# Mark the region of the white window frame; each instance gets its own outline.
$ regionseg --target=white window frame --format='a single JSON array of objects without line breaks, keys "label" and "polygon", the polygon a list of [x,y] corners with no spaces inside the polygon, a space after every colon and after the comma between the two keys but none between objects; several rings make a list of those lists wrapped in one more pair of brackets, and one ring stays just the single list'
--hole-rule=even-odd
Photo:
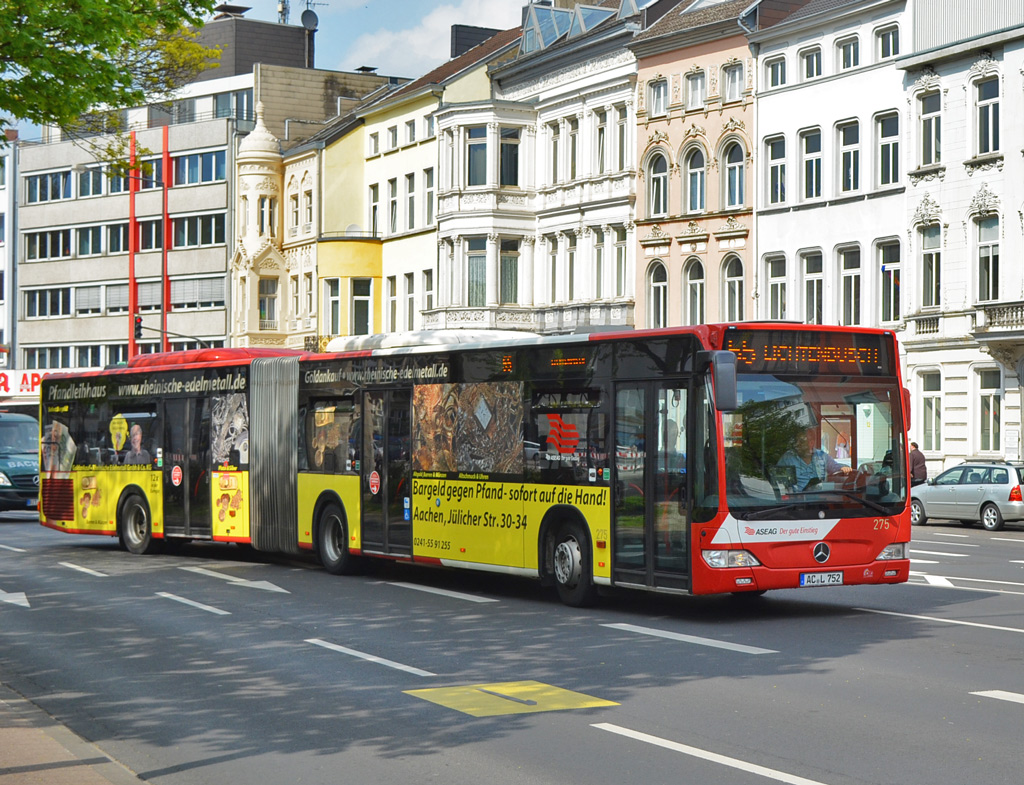
[{"label": "white window frame", "polygon": [[787,312],[787,259],[782,256],[773,256],[765,259],[766,277],[769,285],[768,312],[768,318],[774,320],[785,320]]},{"label": "white window frame", "polygon": [[650,82],[648,92],[649,99],[648,112],[648,117],[661,117],[667,115],[668,111],[668,80],[663,78],[659,78]]},{"label": "white window frame", "polygon": [[895,113],[887,113],[877,117],[875,123],[877,137],[878,185],[883,188],[898,185],[900,181],[899,132],[899,115]]},{"label": "white window frame", "polygon": [[942,158],[941,142],[942,118],[942,97],[940,91],[931,91],[917,96],[915,101],[918,112],[918,126],[920,137],[920,141],[918,149],[920,166],[922,167],[941,164]]},{"label": "white window frame", "polygon": [[922,308],[938,308],[941,304],[941,268],[942,246],[942,232],[940,224],[930,224],[920,227],[918,234],[921,253],[921,279],[922,283],[921,298]]},{"label": "white window frame", "polygon": [[[691,149],[685,153],[686,183],[686,210],[688,214],[701,213],[706,210],[706,194],[707,156],[704,150],[699,146]],[[699,166],[694,166],[694,159],[697,155],[701,157]]]},{"label": "white window frame", "polygon": [[[976,241],[977,302],[990,302],[999,300],[1000,278],[1000,247],[1001,223],[998,215],[983,216],[973,222]],[[988,236],[983,236],[988,229]]]},{"label": "white window frame", "polygon": [[693,325],[705,324],[706,314],[706,271],[703,262],[696,258],[692,258],[684,266],[684,296],[683,300],[684,316],[684,324]]},{"label": "white window frame", "polygon": [[820,250],[801,252],[800,258],[804,279],[804,321],[808,324],[823,324],[825,317],[824,284],[824,264],[823,255]]},{"label": "white window frame", "polygon": [[648,273],[648,303],[647,326],[651,328],[662,328],[668,326],[668,276],[667,269],[662,261],[656,260],[651,263]]},{"label": "white window frame", "polygon": [[924,452],[939,452],[942,448],[942,422],[943,410],[942,387],[942,375],[939,369],[919,371],[922,406],[922,446]]},{"label": "white window frame", "polygon": [[786,58],[783,56],[768,59],[765,64],[765,84],[767,89],[772,89],[781,87],[787,85],[786,70]]},{"label": "white window frame", "polygon": [[[820,129],[810,129],[800,134],[801,160],[801,192],[803,201],[809,201],[821,199],[823,194],[822,171],[822,134]],[[818,149],[814,150],[808,149],[811,141],[816,139]]]},{"label": "white window frame", "polygon": [[703,109],[706,104],[706,76],[703,70],[686,75],[687,95],[687,110],[696,110]]},{"label": "white window frame", "polygon": [[740,63],[733,63],[724,67],[722,71],[722,99],[724,103],[736,102],[742,100],[742,94],[744,83],[743,65]]},{"label": "white window frame", "polygon": [[840,295],[841,300],[840,317],[840,324],[844,326],[857,326],[863,324],[863,300],[862,295],[863,269],[861,249],[857,246],[851,246],[838,249],[838,262],[841,282]]},{"label": "white window frame", "polygon": [[809,81],[822,77],[822,53],[820,47],[814,47],[800,52],[801,72],[802,81]]},{"label": "white window frame", "polygon": [[[647,168],[648,190],[648,199],[647,212],[649,217],[664,217],[668,215],[669,180],[669,167],[667,155],[660,150],[650,156]],[[664,167],[662,171],[654,171],[659,163]]]},{"label": "white window frame", "polygon": [[[998,75],[977,80],[971,83],[971,87],[975,98],[976,130],[975,151],[976,156],[995,154],[1000,152],[1000,80]],[[982,97],[982,87],[995,84],[996,92],[994,96]]]},{"label": "white window frame", "polygon": [[881,293],[879,317],[881,322],[888,323],[894,323],[900,320],[902,311],[901,302],[901,246],[897,239],[879,241],[876,245],[881,287]]},{"label": "white window frame", "polygon": [[[974,376],[977,387],[979,404],[978,409],[978,452],[983,453],[1002,453],[1002,426],[1004,381],[1002,371],[997,367],[977,367]],[[998,380],[997,384],[992,383],[994,379]]]},{"label": "white window frame", "polygon": [[767,190],[767,201],[769,205],[780,205],[786,203],[786,141],[784,137],[774,137],[766,140],[765,144],[766,152],[767,176],[766,180]]},{"label": "white window frame", "polygon": [[887,60],[898,56],[900,52],[899,26],[895,24],[882,27],[875,31],[876,51],[876,55],[877,61]]},{"label": "white window frame", "polygon": [[850,194],[858,192],[861,186],[860,145],[860,121],[843,122],[837,126],[837,137],[839,157],[839,171],[838,184],[840,194]]},{"label": "white window frame", "polygon": [[859,40],[859,36],[851,36],[838,40],[836,44],[837,71],[847,71],[859,67],[860,63]]}]

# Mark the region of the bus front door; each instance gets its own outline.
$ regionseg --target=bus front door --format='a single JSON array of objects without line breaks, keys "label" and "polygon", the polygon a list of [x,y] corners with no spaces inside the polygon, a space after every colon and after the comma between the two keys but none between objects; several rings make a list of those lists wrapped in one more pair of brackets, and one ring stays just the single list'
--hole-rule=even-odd
[{"label": "bus front door", "polygon": [[614,520],[614,575],[617,583],[667,588],[686,589],[689,585],[689,547],[686,488],[686,446],[688,389],[683,382],[649,382],[619,386],[616,391],[615,430],[616,438]]},{"label": "bus front door", "polygon": [[209,442],[209,430],[210,416],[208,399],[171,399],[164,402],[163,483],[165,535],[204,539],[212,538],[212,513],[210,501]]},{"label": "bus front door", "polygon": [[362,518],[361,537],[363,550],[401,555],[412,555],[411,502],[411,392],[407,390],[366,391],[363,403],[363,457],[361,473],[362,497]]}]

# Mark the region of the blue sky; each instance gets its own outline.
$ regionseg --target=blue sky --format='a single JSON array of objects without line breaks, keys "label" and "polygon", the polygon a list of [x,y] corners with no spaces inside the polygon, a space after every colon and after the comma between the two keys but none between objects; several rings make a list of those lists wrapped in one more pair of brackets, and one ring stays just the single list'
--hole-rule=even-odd
[{"label": "blue sky", "polygon": [[[315,56],[317,68],[351,71],[361,66],[375,66],[380,74],[416,78],[449,59],[451,24],[462,24],[505,29],[519,25],[525,0],[330,0],[322,3],[314,2],[311,7],[319,19]],[[245,17],[269,21],[278,19],[278,0],[238,0],[238,4],[252,7]],[[305,0],[290,0],[289,24],[299,25],[302,12],[307,8]]]}]

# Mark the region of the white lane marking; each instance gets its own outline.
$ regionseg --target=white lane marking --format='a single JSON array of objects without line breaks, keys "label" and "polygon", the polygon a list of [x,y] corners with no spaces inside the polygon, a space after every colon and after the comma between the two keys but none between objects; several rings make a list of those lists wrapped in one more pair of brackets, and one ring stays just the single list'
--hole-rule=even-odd
[{"label": "white lane marking", "polygon": [[211,606],[190,600],[174,594],[162,592],[157,592],[157,596],[163,597],[208,612],[218,615],[230,615],[230,612]]},{"label": "white lane marking", "polygon": [[950,543],[938,541],[920,540],[914,539],[911,544],[926,544],[941,545],[952,544],[957,545],[961,547],[973,547],[977,548],[981,546],[976,544],[960,543]]},{"label": "white lane marking", "polygon": [[[974,578],[954,576],[930,576],[932,577],[943,577],[947,580],[953,580],[965,582],[1000,585],[1005,585],[1024,588],[1024,583],[1018,582],[999,580]],[[927,573],[910,572],[911,575],[923,577],[927,580],[929,576]]]},{"label": "white lane marking", "polygon": [[943,576],[927,575],[922,576],[929,585],[947,587],[953,587],[952,582],[947,578]]},{"label": "white lane marking", "polygon": [[972,695],[991,698],[1011,702],[1024,704],[1024,694],[1015,693],[999,690],[988,690],[969,693]]},{"label": "white lane marking", "polygon": [[321,639],[306,639],[305,642],[378,664],[416,675],[428,677],[437,676],[434,673],[373,655],[328,642]]},{"label": "white lane marking", "polygon": [[913,564],[939,564],[940,562],[936,560],[928,560],[911,558],[910,561]]},{"label": "white lane marking", "polygon": [[497,598],[489,598],[476,596],[459,592],[432,587],[402,582],[385,582],[390,585],[425,592],[476,603],[483,603],[498,602]]},{"label": "white lane marking", "polygon": [[59,565],[87,574],[99,577],[110,577],[106,574],[83,566],[68,562],[59,562]]},{"label": "white lane marking", "polygon": [[286,590],[266,581],[253,581],[216,571],[194,566],[184,566],[178,568],[180,569],[209,577],[213,577],[225,580],[232,584],[242,586],[280,593],[291,593]]},{"label": "white lane marking", "polygon": [[909,614],[866,608],[854,608],[854,610],[876,614],[921,620],[953,625],[970,627],[1024,634],[1024,629],[1004,626],[986,624],[953,619],[947,619],[913,614]]},{"label": "white lane marking", "polygon": [[25,549],[19,548],[12,546],[0,544],[0,549],[6,550],[19,553],[25,553],[26,551]]},{"label": "white lane marking", "polygon": [[1011,563],[1024,564],[1024,560],[1010,560],[1009,563]]},{"label": "white lane marking", "polygon": [[792,785],[824,785],[821,782],[809,779],[698,748],[667,740],[662,738],[608,723],[598,723],[591,726],[592,727],[694,757]]},{"label": "white lane marking", "polygon": [[27,608],[30,607],[29,603],[25,594],[21,592],[14,592],[8,593],[1,589],[0,590],[0,603],[4,603],[16,605]]},{"label": "white lane marking", "polygon": [[688,635],[623,623],[613,623],[600,625],[608,628],[701,645],[751,654],[764,654],[779,653],[775,650],[766,649],[707,638]]},{"label": "white lane marking", "polygon": [[936,556],[955,557],[965,557],[969,554],[958,553],[938,552],[914,549],[910,549],[909,553],[916,554],[920,554]]},{"label": "white lane marking", "polygon": [[970,535],[963,534],[949,533],[937,531],[930,533],[930,536],[944,537],[953,538],[966,538]]},{"label": "white lane marking", "polygon": [[990,540],[993,541],[1005,542],[1024,543],[1024,540],[1018,538],[996,537],[991,537]]}]

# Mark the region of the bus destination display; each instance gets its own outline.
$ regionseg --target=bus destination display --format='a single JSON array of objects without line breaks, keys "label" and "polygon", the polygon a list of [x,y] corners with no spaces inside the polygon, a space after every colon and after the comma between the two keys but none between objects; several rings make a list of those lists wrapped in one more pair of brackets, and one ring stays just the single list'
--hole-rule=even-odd
[{"label": "bus destination display", "polygon": [[865,376],[893,375],[890,343],[882,335],[853,332],[780,330],[730,330],[725,333],[723,348],[737,355],[737,372],[759,372],[783,374],[839,374]]}]

